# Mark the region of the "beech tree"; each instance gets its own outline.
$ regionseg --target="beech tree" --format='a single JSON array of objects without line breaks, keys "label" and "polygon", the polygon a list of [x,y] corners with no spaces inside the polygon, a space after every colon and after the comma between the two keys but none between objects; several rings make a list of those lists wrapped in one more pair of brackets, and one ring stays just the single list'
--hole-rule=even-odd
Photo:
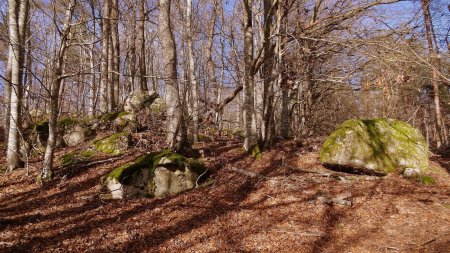
[{"label": "beech tree", "polygon": [[10,43],[9,47],[8,62],[6,73],[7,86],[6,90],[7,102],[8,104],[6,114],[6,118],[8,118],[5,125],[7,141],[7,166],[8,170],[12,170],[20,166],[21,162],[19,151],[19,136],[21,129],[22,100],[23,90],[22,82],[24,55],[25,33],[27,29],[27,22],[29,6],[28,0],[23,0],[19,1],[15,0],[10,0],[8,3],[9,27],[9,37]]}]

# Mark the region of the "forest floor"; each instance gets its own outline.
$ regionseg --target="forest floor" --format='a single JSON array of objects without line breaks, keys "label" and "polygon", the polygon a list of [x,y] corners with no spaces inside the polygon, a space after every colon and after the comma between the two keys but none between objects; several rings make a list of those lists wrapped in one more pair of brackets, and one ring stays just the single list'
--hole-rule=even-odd
[{"label": "forest floor", "polygon": [[[242,140],[227,138],[217,138],[212,142],[198,146],[205,151],[205,161],[212,172],[213,183],[193,189],[178,195],[159,199],[106,200],[102,197],[105,193],[99,179],[116,166],[133,160],[143,154],[139,149],[130,149],[129,153],[119,157],[97,157],[89,163],[67,169],[57,169],[55,180],[41,187],[36,181],[40,165],[40,160],[31,161],[29,168],[0,174],[0,252],[247,252],[251,251],[276,252],[450,252],[450,157],[432,155],[433,176],[436,180],[434,185],[425,185],[394,174],[384,177],[351,174],[329,171],[320,164],[317,152],[302,146],[293,141],[280,142],[264,152],[262,159],[258,161],[242,152]],[[84,150],[87,145],[74,148],[58,150],[57,157],[74,149]],[[0,162],[4,163],[3,153]]]}]

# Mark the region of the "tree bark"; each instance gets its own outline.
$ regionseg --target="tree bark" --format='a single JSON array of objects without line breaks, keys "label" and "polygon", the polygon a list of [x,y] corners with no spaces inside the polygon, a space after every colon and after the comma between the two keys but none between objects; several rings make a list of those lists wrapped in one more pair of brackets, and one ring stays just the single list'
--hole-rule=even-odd
[{"label": "tree bark", "polygon": [[15,169],[20,166],[21,161],[19,155],[20,142],[19,137],[21,125],[21,118],[23,87],[22,80],[24,51],[24,46],[26,30],[28,14],[28,8],[29,4],[28,0],[23,0],[19,1],[15,0],[10,0],[8,12],[9,18],[9,28],[10,42],[12,49],[12,58],[10,62],[11,72],[11,76],[10,83],[11,87],[10,106],[10,113],[7,149],[7,169],[10,171]]},{"label": "tree bark", "polygon": [[177,73],[177,62],[176,47],[174,37],[171,26],[171,0],[160,0],[159,11],[159,30],[162,47],[163,62],[165,77],[164,75],[165,84],[167,107],[167,129],[166,144],[175,151],[182,150],[188,145],[185,133],[180,132],[185,128],[180,125],[184,124],[183,119],[183,115],[179,93]]},{"label": "tree bark", "polygon": [[60,86],[63,79],[63,68],[66,52],[68,47],[72,16],[73,14],[76,2],[75,0],[71,0],[65,12],[64,24],[60,34],[60,46],[53,63],[52,86],[51,85],[50,104],[49,133],[46,149],[45,151],[42,170],[40,175],[40,179],[42,182],[50,180],[52,176],[54,150],[56,146],[57,134],[58,103]]},{"label": "tree bark", "polygon": [[211,88],[212,86],[214,98],[216,98],[217,100],[218,94],[218,88],[217,79],[215,71],[215,66],[212,55],[214,42],[214,37],[216,20],[217,12],[217,0],[213,1],[212,11],[209,22],[208,21],[207,42],[206,46],[207,48],[205,54],[207,62],[208,80]]},{"label": "tree bark", "polygon": [[430,0],[421,0],[426,30],[426,35],[428,44],[429,56],[430,62],[433,67],[432,74],[432,78],[434,98],[435,109],[436,119],[435,117],[436,131],[436,145],[438,149],[442,144],[447,144],[447,139],[444,133],[444,128],[442,115],[440,103],[439,88],[439,76],[436,70],[438,67],[436,63],[437,61],[437,53],[435,47],[436,45],[433,44],[433,30],[431,16],[429,8]]},{"label": "tree bark", "polygon": [[193,141],[194,143],[198,142],[199,120],[199,105],[198,90],[198,86],[197,79],[195,71],[195,60],[193,44],[192,17],[191,13],[192,11],[192,0],[187,0],[186,10],[187,44],[188,48],[189,68],[189,72],[190,88],[192,92],[192,107],[193,129]]},{"label": "tree bark", "polygon": [[138,37],[137,42],[139,50],[139,61],[138,65],[139,79],[138,77],[139,83],[139,89],[142,91],[148,91],[146,73],[146,68],[145,45],[145,24],[146,14],[145,16],[146,8],[146,1],[140,1],[139,8],[139,20],[137,23]]},{"label": "tree bark", "polygon": [[119,90],[120,56],[119,33],[118,21],[119,17],[119,13],[118,0],[112,0],[111,3],[110,21],[111,41],[110,48],[111,46],[110,55],[110,59],[111,69],[110,73],[111,79],[110,88],[111,86],[110,93],[110,105],[111,111],[115,110],[117,106],[117,102],[118,98],[116,95],[118,88]]},{"label": "tree bark", "polygon": [[101,76],[99,92],[100,100],[100,110],[102,114],[108,112],[108,87],[109,83],[108,64],[108,52],[110,44],[110,24],[109,20],[110,14],[110,0],[104,0],[103,6],[102,29],[102,40],[101,63]]},{"label": "tree bark", "polygon": [[243,87],[244,93],[244,103],[243,107],[244,127],[245,136],[244,145],[244,149],[248,151],[252,150],[257,144],[257,137],[254,100],[254,76],[253,53],[253,33],[252,10],[253,0],[243,0],[244,7],[243,14],[243,21],[244,43],[244,63],[245,67],[244,76],[244,83]]}]

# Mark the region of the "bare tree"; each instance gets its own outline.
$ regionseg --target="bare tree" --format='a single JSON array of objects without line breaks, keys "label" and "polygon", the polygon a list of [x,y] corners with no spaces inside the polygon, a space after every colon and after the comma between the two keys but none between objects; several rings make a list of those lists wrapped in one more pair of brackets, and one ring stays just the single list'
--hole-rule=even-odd
[{"label": "bare tree", "polygon": [[53,160],[57,137],[57,120],[59,111],[58,106],[59,95],[61,83],[64,78],[63,67],[65,56],[70,44],[70,35],[71,23],[76,2],[75,0],[70,0],[67,7],[66,6],[64,23],[59,35],[60,42],[53,63],[52,84],[50,94],[50,107],[49,130],[49,134],[45,151],[42,170],[39,178],[43,181],[51,180],[52,176]]},{"label": "bare tree", "polygon": [[9,123],[7,154],[7,167],[9,171],[19,167],[21,161],[19,155],[19,135],[21,126],[22,96],[23,91],[22,76],[23,70],[24,50],[26,29],[29,6],[28,0],[23,0],[19,1],[15,0],[9,0],[9,24],[10,46],[12,50],[9,55],[12,58],[8,60],[10,65],[10,93],[9,106],[10,110]]},{"label": "bare tree", "polygon": [[171,26],[171,0],[160,0],[159,11],[159,34],[162,46],[163,61],[165,73],[164,78],[166,89],[167,113],[167,136],[166,141],[169,147],[177,151],[185,149],[188,144],[187,142],[186,135],[183,131],[184,127],[181,125],[185,123],[183,117],[183,113],[179,93],[177,69],[177,58],[175,41]]}]

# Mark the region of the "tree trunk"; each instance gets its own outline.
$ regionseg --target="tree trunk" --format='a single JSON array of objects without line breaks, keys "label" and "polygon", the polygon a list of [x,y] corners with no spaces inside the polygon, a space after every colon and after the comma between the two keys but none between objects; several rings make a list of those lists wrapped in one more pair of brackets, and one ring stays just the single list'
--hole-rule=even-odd
[{"label": "tree trunk", "polygon": [[213,94],[214,98],[218,98],[218,88],[217,79],[215,71],[215,65],[212,56],[214,40],[215,27],[217,12],[217,0],[213,1],[212,11],[208,25],[206,50],[205,54],[207,62],[208,79],[210,87],[212,87],[213,91]]},{"label": "tree trunk", "polygon": [[244,93],[243,116],[244,120],[244,133],[245,131],[244,149],[248,151],[252,150],[257,144],[257,137],[254,100],[254,78],[253,55],[253,38],[252,15],[252,10],[253,0],[243,0],[244,5],[243,16],[244,47],[244,63],[245,67],[244,78],[244,83],[243,87]]},{"label": "tree trunk", "polygon": [[12,87],[11,85],[12,69],[12,61],[14,57],[14,53],[13,48],[11,44],[9,44],[8,47],[8,59],[6,67],[5,76],[5,109],[4,130],[4,139],[8,141],[8,136],[10,125],[10,118],[11,102],[10,104]]},{"label": "tree trunk", "polygon": [[53,67],[52,82],[50,98],[50,107],[49,130],[49,134],[45,151],[42,170],[40,175],[40,179],[42,182],[50,180],[52,176],[54,150],[56,146],[57,134],[58,103],[60,86],[63,79],[63,68],[66,51],[67,51],[70,32],[70,25],[76,1],[72,0],[67,8],[65,12],[65,18],[63,28],[60,35],[60,48],[54,61]]},{"label": "tree trunk", "polygon": [[447,139],[444,133],[443,127],[444,128],[442,115],[441,110],[439,92],[439,76],[436,70],[437,66],[437,53],[435,47],[436,45],[433,44],[433,30],[431,16],[429,8],[430,0],[421,0],[426,30],[426,34],[428,45],[430,63],[433,68],[432,73],[432,78],[434,98],[435,109],[436,119],[436,145],[438,149],[442,144],[447,144]]},{"label": "tree trunk", "polygon": [[15,169],[20,166],[21,161],[19,155],[19,150],[20,146],[19,137],[21,125],[21,115],[23,87],[22,81],[24,50],[24,46],[28,13],[29,0],[24,0],[18,1],[10,0],[8,12],[9,18],[9,32],[11,45],[13,54],[10,62],[11,72],[11,94],[9,102],[10,102],[10,113],[7,152],[7,169],[10,171]]},{"label": "tree trunk", "polygon": [[181,133],[182,128],[180,124],[184,124],[182,117],[183,117],[177,80],[177,62],[176,47],[173,33],[171,27],[171,0],[160,0],[159,13],[159,28],[160,38],[162,45],[163,64],[165,73],[164,80],[165,80],[165,84],[167,107],[167,135],[166,142],[169,147],[177,151],[179,150],[183,150],[188,144],[184,133]]},{"label": "tree trunk", "polygon": [[110,48],[111,46],[110,55],[110,62],[111,68],[110,74],[111,78],[110,89],[110,105],[111,111],[115,110],[117,106],[118,97],[116,96],[116,92],[119,88],[120,59],[120,53],[119,36],[118,23],[119,13],[118,0],[112,0],[111,3],[110,21],[111,41]]},{"label": "tree trunk", "polygon": [[139,7],[139,21],[137,22],[138,38],[137,42],[139,50],[139,61],[138,65],[139,79],[138,77],[139,83],[139,89],[142,91],[148,91],[146,73],[146,68],[145,45],[145,21],[146,17],[145,13],[146,11],[146,2],[144,1],[140,1]]},{"label": "tree trunk", "polygon": [[191,12],[192,10],[192,0],[187,0],[186,12],[187,42],[188,50],[189,72],[190,88],[192,92],[192,107],[193,129],[193,140],[195,144],[198,140],[199,122],[199,107],[198,88],[197,79],[195,71],[195,60],[193,44],[192,18]]},{"label": "tree trunk", "polygon": [[102,29],[102,40],[101,63],[101,76],[99,93],[100,99],[100,110],[102,114],[108,112],[108,87],[109,83],[108,66],[108,56],[110,37],[110,24],[109,20],[110,4],[110,0],[104,0],[103,6]]}]

